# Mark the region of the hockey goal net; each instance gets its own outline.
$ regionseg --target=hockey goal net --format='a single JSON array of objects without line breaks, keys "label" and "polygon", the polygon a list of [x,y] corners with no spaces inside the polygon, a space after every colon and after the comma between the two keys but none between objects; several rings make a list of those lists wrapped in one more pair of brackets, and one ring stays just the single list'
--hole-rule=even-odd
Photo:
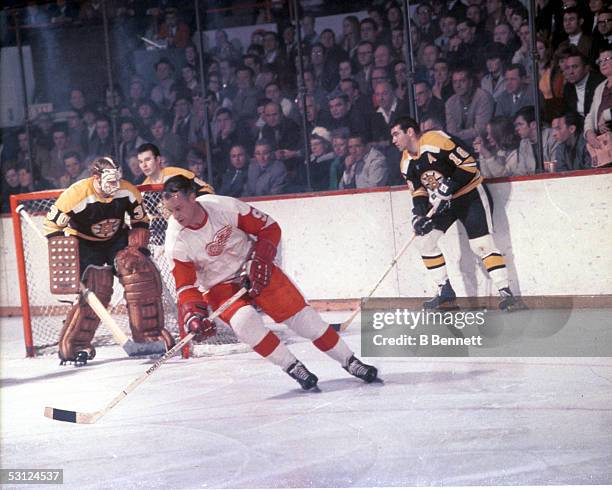
[{"label": "hockey goal net", "polygon": [[[64,319],[72,304],[76,299],[76,295],[51,295],[49,288],[49,272],[46,240],[42,234],[43,219],[61,192],[57,190],[36,192],[11,196],[11,209],[14,231],[25,344],[27,357],[57,353],[59,333]],[[184,336],[184,330],[177,320],[177,313],[175,287],[169,264],[163,252],[167,221],[158,210],[161,197],[160,186],[138,186],[142,192],[144,205],[151,220],[151,234],[150,245],[151,255],[161,274],[163,286],[162,295],[166,328],[177,338]],[[217,321],[217,334],[201,343],[192,343],[183,350],[183,357],[227,354],[247,351],[248,347],[239,341],[229,326]],[[130,332],[122,286],[115,277],[114,291],[108,311],[129,336]],[[93,343],[96,347],[114,344],[112,335],[100,324]],[[25,219],[24,211],[30,219]]]}]

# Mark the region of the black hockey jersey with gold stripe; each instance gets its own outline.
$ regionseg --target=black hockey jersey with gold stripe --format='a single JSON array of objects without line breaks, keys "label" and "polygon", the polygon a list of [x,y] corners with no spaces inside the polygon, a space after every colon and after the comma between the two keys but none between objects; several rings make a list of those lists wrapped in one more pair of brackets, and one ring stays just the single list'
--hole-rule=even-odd
[{"label": "black hockey jersey with gold stripe", "polygon": [[140,192],[133,184],[121,179],[119,190],[110,197],[105,199],[95,192],[93,184],[94,178],[90,177],[76,182],[64,191],[58,198],[47,214],[44,224],[45,235],[49,236],[65,232],[92,241],[100,242],[110,240],[126,226],[126,213],[129,217],[130,227],[135,228],[140,227],[149,228],[149,220],[144,211]]},{"label": "black hockey jersey with gold stripe", "polygon": [[428,198],[429,194],[437,188],[439,179],[444,178],[450,178],[455,185],[454,198],[464,195],[477,187],[483,180],[474,157],[459,140],[441,131],[428,131],[420,136],[418,143],[418,155],[412,155],[406,149],[403,153],[400,168],[402,175],[407,182],[412,193],[413,199],[419,197]]}]

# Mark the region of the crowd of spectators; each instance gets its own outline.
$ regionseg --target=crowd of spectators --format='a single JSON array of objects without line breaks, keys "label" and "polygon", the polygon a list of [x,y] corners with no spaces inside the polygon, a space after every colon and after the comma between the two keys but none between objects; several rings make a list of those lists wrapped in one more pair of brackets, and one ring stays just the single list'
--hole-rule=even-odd
[{"label": "crowd of spectators", "polygon": [[[374,3],[360,21],[357,15],[345,15],[341,32],[317,28],[317,17],[305,13],[302,17],[305,98],[298,97],[296,32],[286,16],[278,20],[276,31],[254,30],[250,45],[244,50],[221,29],[216,32],[213,45],[205,54],[206,88],[201,90],[198,52],[191,41],[195,26],[174,6],[151,13],[143,36],[166,47],[181,50],[182,63],[172,62],[162,51],[154,66],[155,80],[147,80],[136,74],[123,85],[129,87],[125,95],[119,86],[107,87],[101,100],[75,86],[70,92],[69,107],[61,121],[49,113],[39,114],[30,130],[17,130],[13,154],[5,144],[0,154],[3,172],[2,202],[5,211],[10,193],[65,187],[88,174],[88,163],[97,155],[111,155],[121,164],[125,178],[137,184],[144,179],[135,151],[144,141],[156,144],[166,165],[189,168],[207,181],[207,151],[211,152],[214,186],[219,193],[236,197],[340,189],[354,189],[401,184],[399,152],[390,143],[389,126],[398,114],[408,114],[408,82],[401,8],[394,0]],[[413,55],[416,62],[414,92],[418,119],[423,130],[440,129],[463,140],[478,155],[481,171],[486,178],[541,173],[535,154],[537,131],[532,85],[528,13],[521,0],[431,0],[418,3],[411,24]],[[538,100],[541,106],[543,155],[546,162],[555,161],[557,171],[589,169],[595,164],[586,148],[596,149],[602,145],[600,136],[610,130],[612,91],[612,11],[607,0],[537,0]],[[53,23],[96,14],[97,2],[83,2],[79,9],[60,0],[45,13]],[[111,14],[123,15],[132,2]],[[305,143],[309,145],[309,160],[306,164]]]}]

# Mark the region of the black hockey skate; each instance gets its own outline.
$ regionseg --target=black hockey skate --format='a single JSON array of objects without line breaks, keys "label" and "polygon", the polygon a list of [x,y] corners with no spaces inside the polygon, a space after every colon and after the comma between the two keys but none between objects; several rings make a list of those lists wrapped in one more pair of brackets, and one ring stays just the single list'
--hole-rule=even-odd
[{"label": "black hockey skate", "polygon": [[527,309],[526,305],[518,298],[514,296],[510,289],[506,287],[499,290],[501,300],[499,304],[500,310],[508,312],[522,310]]},{"label": "black hockey skate", "polygon": [[305,367],[300,361],[296,361],[285,371],[294,379],[299,383],[303,390],[307,390],[316,389],[317,387],[318,378]]},{"label": "black hockey skate", "polygon": [[72,363],[76,367],[78,367],[86,365],[88,360],[92,359],[91,358],[88,352],[82,350],[75,353],[74,359],[61,359],[60,365],[64,365]]},{"label": "black hockey skate", "polygon": [[423,308],[428,309],[434,309],[439,308],[442,306],[455,306],[454,303],[456,299],[456,294],[453,289],[448,279],[447,279],[445,283],[441,285],[438,285],[438,292],[436,296],[429,300],[423,303]]},{"label": "black hockey skate", "polygon": [[346,366],[342,366],[348,373],[368,383],[372,383],[378,379],[378,371],[376,367],[369,365],[365,364],[353,355],[348,361]]}]

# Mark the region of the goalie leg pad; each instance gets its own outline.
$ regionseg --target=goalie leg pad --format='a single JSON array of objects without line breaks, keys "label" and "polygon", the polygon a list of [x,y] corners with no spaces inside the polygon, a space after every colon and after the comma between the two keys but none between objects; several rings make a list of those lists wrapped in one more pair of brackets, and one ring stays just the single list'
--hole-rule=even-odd
[{"label": "goalie leg pad", "polygon": [[[81,294],[73,306],[67,316],[59,337],[59,356],[62,361],[75,361],[77,353],[81,351],[87,352],[90,360],[94,358],[96,352],[91,343],[100,322],[99,318],[87,303]],[[88,266],[83,275],[83,284],[91,291],[95,293],[98,298],[105,307],[110,303],[113,290],[113,282],[114,278],[111,267]]]},{"label": "goalie leg pad", "polygon": [[174,345],[174,338],[164,327],[164,314],[161,296],[162,290],[161,275],[152,260],[133,248],[126,248],[118,253],[115,259],[115,266],[121,283],[124,288],[124,295],[127,306],[130,326],[134,342],[150,342],[163,340],[169,349]]}]

